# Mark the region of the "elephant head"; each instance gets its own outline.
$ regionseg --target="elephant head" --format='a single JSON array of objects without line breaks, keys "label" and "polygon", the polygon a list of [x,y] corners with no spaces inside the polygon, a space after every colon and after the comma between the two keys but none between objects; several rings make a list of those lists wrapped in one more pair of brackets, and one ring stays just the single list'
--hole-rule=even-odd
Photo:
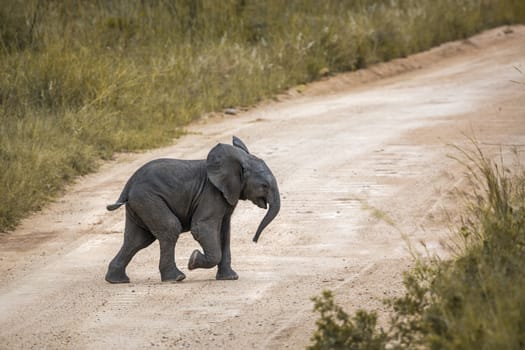
[{"label": "elephant head", "polygon": [[264,161],[249,153],[248,149],[244,143],[238,138],[233,136],[233,146],[224,144],[219,144],[212,149],[208,155],[207,160],[207,175],[212,184],[220,190],[226,200],[230,205],[235,206],[239,199],[245,200],[249,200],[261,208],[268,209],[258,228],[252,241],[256,242],[264,229],[276,216],[280,209],[280,197],[277,182],[273,174]]}]

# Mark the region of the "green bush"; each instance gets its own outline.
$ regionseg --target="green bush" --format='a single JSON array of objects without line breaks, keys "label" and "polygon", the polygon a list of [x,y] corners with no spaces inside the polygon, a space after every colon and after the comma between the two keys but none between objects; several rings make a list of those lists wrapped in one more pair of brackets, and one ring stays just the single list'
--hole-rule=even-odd
[{"label": "green bush", "polygon": [[[525,3],[521,0],[359,0],[355,1],[279,0],[191,0],[169,1],[110,0],[106,1],[40,0],[0,0],[0,183],[0,191],[10,198],[0,203],[0,231],[11,228],[28,212],[39,207],[73,177],[96,168],[96,159],[111,157],[114,152],[150,148],[166,144],[182,133],[185,125],[204,114],[232,106],[248,106],[290,87],[316,79],[323,75],[354,69],[426,49],[447,40],[462,38],[488,27],[525,21]],[[36,158],[41,166],[33,167]]]},{"label": "green bush", "polygon": [[375,313],[371,313],[359,310],[352,318],[339,306],[334,302],[333,295],[330,291],[324,290],[321,297],[312,299],[315,303],[314,310],[320,313],[320,318],[316,323],[318,328],[312,338],[315,343],[307,348],[310,350],[321,350],[325,349],[338,350],[349,349],[356,350],[375,349],[377,350],[385,348],[386,334],[381,330],[376,330],[377,317]]},{"label": "green bush", "polygon": [[[375,314],[360,310],[352,319],[342,311],[341,307],[333,304],[331,294],[324,292],[324,299],[315,298],[315,310],[322,312],[317,331],[312,338],[314,344],[312,349],[383,349],[523,349],[525,345],[525,255],[525,172],[519,164],[512,170],[488,159],[478,148],[475,152],[464,152],[472,183],[472,191],[467,197],[468,209],[452,243],[454,258],[447,261],[437,259],[419,260],[413,270],[405,274],[406,295],[387,301],[393,311],[388,330],[375,327]],[[366,327],[359,326],[358,319],[371,320]],[[378,340],[371,344],[370,339]]]}]

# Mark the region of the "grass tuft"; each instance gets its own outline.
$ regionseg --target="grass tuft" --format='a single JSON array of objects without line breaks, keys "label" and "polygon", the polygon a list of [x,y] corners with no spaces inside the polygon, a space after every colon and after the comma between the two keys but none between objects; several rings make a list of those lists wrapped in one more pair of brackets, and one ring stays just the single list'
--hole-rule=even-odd
[{"label": "grass tuft", "polygon": [[[414,269],[405,274],[404,283],[406,290],[405,295],[388,301],[392,311],[389,329],[385,330],[370,323],[373,330],[359,326],[361,318],[375,320],[375,314],[361,310],[353,317],[346,315],[341,319],[342,308],[334,304],[331,294],[324,292],[322,297],[314,299],[315,309],[321,313],[317,331],[312,338],[312,349],[331,348],[323,345],[335,338],[339,344],[347,345],[332,348],[349,349],[521,349],[525,346],[525,273],[523,267],[525,263],[525,171],[518,161],[511,167],[504,166],[503,158],[497,162],[490,160],[477,145],[474,151],[462,151],[462,161],[468,171],[472,190],[466,195],[467,210],[454,236],[453,246],[453,259],[445,261],[435,258],[424,260],[419,258]],[[373,345],[369,345],[369,339],[378,340]],[[332,314],[326,313],[326,309],[333,310]]]}]

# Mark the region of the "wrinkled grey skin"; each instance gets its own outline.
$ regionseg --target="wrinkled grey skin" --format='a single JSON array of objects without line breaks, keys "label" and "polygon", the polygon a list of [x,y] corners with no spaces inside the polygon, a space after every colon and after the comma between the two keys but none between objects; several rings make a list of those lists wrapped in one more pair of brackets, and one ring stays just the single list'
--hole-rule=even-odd
[{"label": "wrinkled grey skin", "polygon": [[190,231],[195,239],[200,243],[204,253],[196,250],[191,254],[188,265],[189,269],[218,267],[216,278],[220,280],[237,280],[239,275],[231,268],[230,237],[230,219],[239,199],[244,200],[248,199],[261,208],[269,208],[253,239],[256,243],[262,231],[278,214],[280,207],[280,198],[277,183],[272,173],[263,160],[251,155],[242,141],[234,136],[232,145],[218,144],[209,153],[206,160],[191,160],[159,159],[149,162],[137,170],[128,181],[116,203],[107,206],[107,210],[114,210],[126,203],[126,218],[123,244],[119,252],[109,264],[106,280],[111,283],[128,283],[129,279],[125,271],[127,266],[135,254],[158,239],[160,246],[160,260],[159,267],[162,281],[181,281],[186,277],[175,265],[175,246],[180,233]]}]

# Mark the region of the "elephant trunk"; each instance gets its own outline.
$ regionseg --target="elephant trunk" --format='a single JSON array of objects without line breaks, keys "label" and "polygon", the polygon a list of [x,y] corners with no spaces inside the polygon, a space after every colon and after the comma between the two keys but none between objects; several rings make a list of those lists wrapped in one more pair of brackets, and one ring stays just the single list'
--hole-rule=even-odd
[{"label": "elephant trunk", "polygon": [[278,187],[276,182],[274,179],[272,189],[268,195],[268,200],[269,208],[266,214],[262,220],[259,226],[253,239],[254,243],[258,241],[260,235],[265,228],[277,215],[280,209],[280,197]]}]

